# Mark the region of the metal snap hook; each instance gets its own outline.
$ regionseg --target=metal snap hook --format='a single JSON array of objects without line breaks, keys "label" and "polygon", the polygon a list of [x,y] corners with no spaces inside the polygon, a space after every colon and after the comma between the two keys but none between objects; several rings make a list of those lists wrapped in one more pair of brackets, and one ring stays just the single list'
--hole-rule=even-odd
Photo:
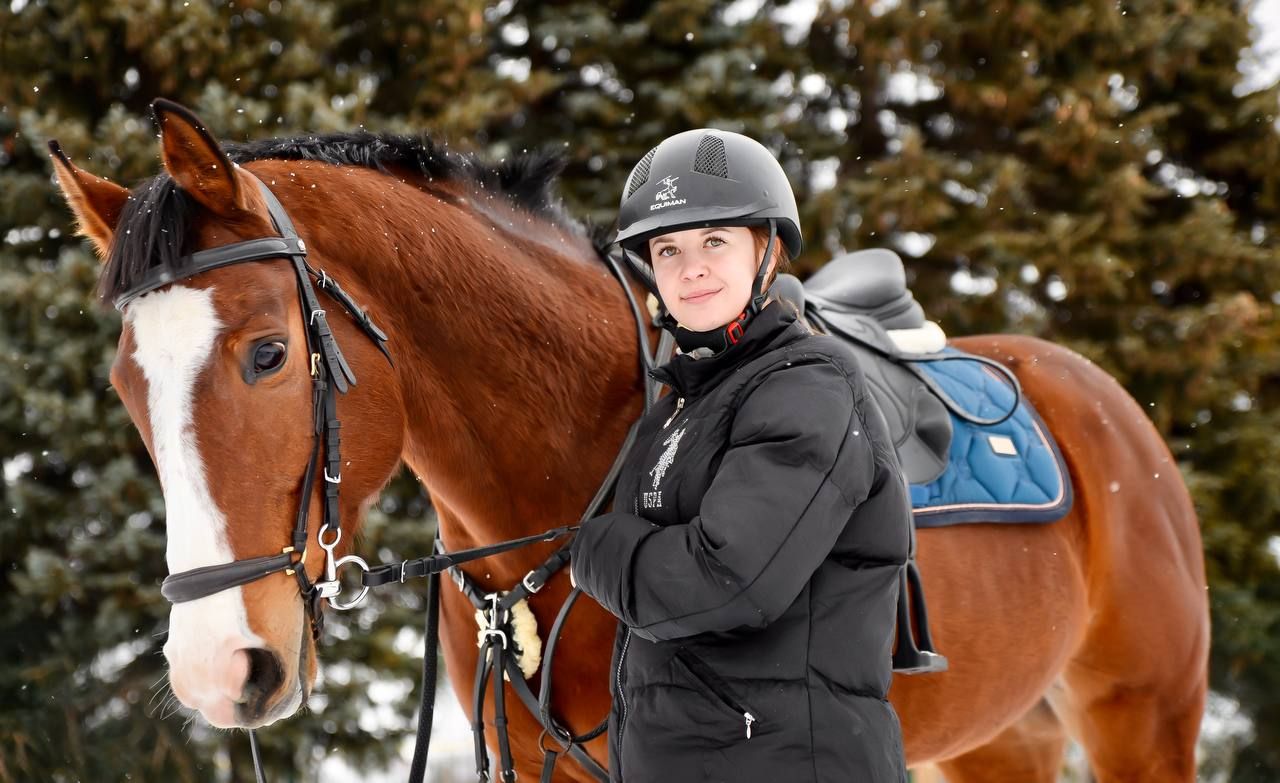
[{"label": "metal snap hook", "polygon": [[325,523],[317,533],[317,539],[321,547],[327,551],[331,557],[333,550],[341,540],[342,536],[342,532],[341,528],[332,529],[335,537],[329,542],[325,542],[325,533],[331,531],[329,524]]},{"label": "metal snap hook", "polygon": [[480,610],[486,624],[481,627],[482,638],[497,637],[500,641],[504,649],[508,647],[508,636],[503,629],[506,624],[503,617],[504,613],[499,604],[502,595],[497,592],[492,592],[484,595],[484,600],[491,603],[487,610]]},{"label": "metal snap hook", "polygon": [[353,563],[366,573],[370,570],[368,564],[358,555],[350,555],[335,560],[334,551],[341,539],[342,533],[341,528],[333,529],[334,535],[332,541],[325,541],[325,534],[331,528],[325,523],[316,536],[320,545],[325,552],[325,581],[314,584],[321,597],[328,599],[332,608],[345,611],[359,604],[371,587],[366,585],[351,601],[343,602],[337,600],[342,588],[337,574],[343,566],[349,563]]},{"label": "metal snap hook", "polygon": [[[370,590],[370,586],[363,586],[360,592],[349,602],[339,602],[336,595],[328,596],[330,606],[335,609],[344,611],[352,608],[359,604]],[[357,555],[348,555],[334,562],[335,573],[348,563],[353,563],[366,573],[370,570],[367,562]]]}]

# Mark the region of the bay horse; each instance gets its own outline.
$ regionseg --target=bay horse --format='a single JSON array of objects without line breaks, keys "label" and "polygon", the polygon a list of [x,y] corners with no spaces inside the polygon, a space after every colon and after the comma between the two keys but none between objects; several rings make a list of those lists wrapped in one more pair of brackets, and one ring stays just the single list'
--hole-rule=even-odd
[{"label": "bay horse", "polygon": [[[491,164],[423,139],[355,132],[221,146],[190,111],[157,101],[163,172],[130,191],[81,169],[55,149],[54,171],[80,229],[104,261],[100,291],[107,297],[125,290],[151,267],[193,251],[276,234],[249,173],[266,183],[287,210],[315,261],[367,309],[389,337],[393,367],[338,306],[330,306],[332,330],[360,381],[338,400],[343,444],[341,511],[354,524],[403,462],[427,487],[448,551],[534,534],[578,518],[643,405],[634,321],[623,290],[601,261],[601,247],[552,197],[560,159],[534,152]],[[908,764],[938,763],[950,781],[1055,781],[1067,733],[1082,743],[1097,781],[1193,781],[1198,731],[1207,691],[1209,624],[1201,540],[1192,503],[1170,452],[1138,404],[1106,372],[1074,352],[1032,337],[999,335],[956,338],[954,345],[1010,366],[1061,447],[1075,492],[1071,514],[1049,525],[970,524],[919,531],[918,550],[937,648],[950,659],[950,671],[933,676],[895,676],[890,698],[901,718]],[[310,380],[297,282],[287,260],[271,259],[215,269],[138,298],[126,307],[111,379],[150,452],[165,492],[168,569],[172,572],[278,553],[303,502],[319,520],[321,491],[300,497],[311,446]],[[316,675],[317,654],[293,578],[280,573],[173,608],[164,651],[175,696],[217,727],[258,727],[291,715],[302,705]],[[552,710],[574,732],[584,732],[606,714],[614,619],[591,601],[581,601],[566,623]],[[456,694],[469,693],[477,654],[473,607],[446,582],[441,608],[443,654]],[[462,567],[486,589],[507,589],[558,546],[547,542]],[[518,705],[510,711],[512,750],[520,774],[536,776],[540,763],[537,720]],[[540,628],[545,630],[571,587],[563,570],[529,601]],[[591,780],[576,762],[557,767],[560,780]],[[310,546],[301,565],[318,577],[322,552]],[[603,735],[587,748],[602,763],[607,757]]]}]

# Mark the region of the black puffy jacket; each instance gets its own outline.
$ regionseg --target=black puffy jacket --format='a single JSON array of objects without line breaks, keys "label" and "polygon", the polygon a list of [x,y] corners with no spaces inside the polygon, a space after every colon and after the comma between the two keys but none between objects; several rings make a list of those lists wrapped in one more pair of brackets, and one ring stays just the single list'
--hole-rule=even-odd
[{"label": "black puffy jacket", "polygon": [[571,565],[578,585],[621,620],[611,668],[610,767],[613,778],[627,783],[853,781],[898,783],[906,780],[899,722],[888,700],[899,571],[907,560],[911,521],[908,491],[884,423],[852,355],[835,339],[812,333],[789,306],[773,300],[751,320],[742,340],[716,356],[698,359],[682,353],[650,374],[672,388],[640,425],[637,441],[620,474],[613,510],[587,521],[574,542]]}]

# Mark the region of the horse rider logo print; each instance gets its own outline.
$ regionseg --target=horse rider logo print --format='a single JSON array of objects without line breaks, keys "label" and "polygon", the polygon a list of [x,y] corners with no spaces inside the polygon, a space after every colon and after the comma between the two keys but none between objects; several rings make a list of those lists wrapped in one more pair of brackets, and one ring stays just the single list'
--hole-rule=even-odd
[{"label": "horse rider logo print", "polygon": [[662,493],[658,487],[668,468],[672,465],[681,439],[685,433],[687,427],[681,427],[670,434],[663,442],[666,447],[649,473],[653,478],[652,491],[646,491],[642,493],[642,504],[645,509],[662,508]]},{"label": "horse rider logo print", "polygon": [[654,197],[655,203],[649,205],[649,210],[653,211],[673,206],[682,205],[686,203],[687,199],[677,199],[675,196],[678,186],[674,183],[681,177],[677,176],[667,176],[657,182],[664,187],[657,191]]}]

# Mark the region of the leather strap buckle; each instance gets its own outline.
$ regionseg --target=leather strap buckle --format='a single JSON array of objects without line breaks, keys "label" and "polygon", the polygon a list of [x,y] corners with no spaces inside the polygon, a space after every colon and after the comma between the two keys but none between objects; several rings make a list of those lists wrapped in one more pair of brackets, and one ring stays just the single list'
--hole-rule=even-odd
[{"label": "leather strap buckle", "polygon": [[531,578],[536,576],[537,568],[529,572],[522,578],[521,583],[530,595],[535,594],[541,590],[545,586],[545,582],[539,583],[535,585],[530,583]]}]

